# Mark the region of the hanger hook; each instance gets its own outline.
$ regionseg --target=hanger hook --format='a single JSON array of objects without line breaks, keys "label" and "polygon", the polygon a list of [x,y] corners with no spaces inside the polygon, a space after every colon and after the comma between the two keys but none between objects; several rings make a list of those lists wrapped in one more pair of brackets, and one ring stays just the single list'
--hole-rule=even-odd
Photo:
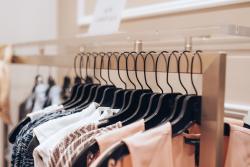
[{"label": "hanger hook", "polygon": [[[106,55],[108,56],[108,68],[107,66],[108,72],[108,78],[109,82],[113,85],[115,85],[113,81],[111,80],[110,75],[110,70],[111,66],[110,68],[111,64],[111,58],[113,55],[113,53],[112,52],[108,52]],[[115,58],[117,59],[116,55]]]},{"label": "hanger hook", "polygon": [[75,77],[79,77],[79,75],[77,73],[77,64],[76,66],[77,62],[77,58],[80,57],[81,59],[80,55],[81,57],[81,53],[78,53],[74,58],[74,67]]},{"label": "hanger hook", "polygon": [[[120,74],[120,60],[123,55],[125,58],[125,62],[126,60],[126,54],[130,53],[128,52],[124,52],[120,54],[119,53],[118,60],[118,75],[120,79],[123,83],[125,87],[126,90],[127,88],[127,84],[126,83],[122,78]],[[128,74],[127,77],[129,78]],[[127,70],[127,69],[126,68],[126,70]],[[126,74],[127,74],[127,73],[126,72]]]},{"label": "hanger hook", "polygon": [[84,53],[81,53],[80,62],[80,67],[79,65],[80,71],[80,77],[82,81],[85,81],[84,77],[83,79],[82,70],[84,56],[87,56],[86,61],[86,77],[88,73],[87,66],[89,62],[89,56]]},{"label": "hanger hook", "polygon": [[[137,55],[135,60],[136,62],[135,61],[136,67],[136,71],[138,71],[137,68],[138,70],[138,65],[137,61],[138,63],[138,58],[141,56],[143,60],[143,69],[144,71],[145,66],[144,62],[145,64],[145,59],[143,54],[147,54],[146,53],[145,51],[140,51]],[[144,80],[146,84],[147,81],[146,80],[145,74],[143,71],[144,76]],[[137,80],[139,80],[139,78],[137,72],[136,73]],[[143,90],[143,84],[142,86],[141,82],[139,82],[140,85]],[[151,88],[149,87],[147,88],[151,90]]]},{"label": "hanger hook", "polygon": [[195,95],[198,95],[198,92],[195,86],[193,79],[193,74],[194,60],[196,56],[197,55],[199,59],[200,63],[200,73],[204,72],[203,71],[202,59],[201,58],[200,53],[202,53],[202,51],[201,50],[197,50],[194,54],[191,61],[191,74],[190,72],[191,76],[191,80],[192,86],[195,92]]},{"label": "hanger hook", "polygon": [[[133,83],[129,75],[128,64],[128,57],[130,56],[130,52],[127,52],[126,61],[126,71],[128,78],[128,79],[133,86],[135,90],[136,88],[136,86],[134,82]],[[135,60],[134,63],[135,65]],[[135,69],[134,68],[134,70],[135,70]]]},{"label": "hanger hook", "polygon": [[181,79],[181,74],[180,76],[181,70],[180,72],[181,63],[181,59],[184,55],[186,62],[187,65],[186,72],[188,72],[189,66],[189,62],[188,57],[186,53],[190,53],[191,52],[186,50],[182,52],[178,58],[178,64],[177,62],[178,68],[178,78],[180,83],[186,94],[188,94],[188,92],[183,83]]},{"label": "hanger hook", "polygon": [[156,60],[155,71],[155,78],[157,86],[159,87],[162,93],[163,93],[163,89],[160,85],[158,81],[158,74],[157,76],[158,69],[158,65],[159,59],[162,55],[163,56],[165,63],[166,69],[167,67],[167,59],[165,55],[166,54],[170,53],[167,51],[163,51],[159,53]]},{"label": "hanger hook", "polygon": [[154,58],[152,54],[153,54],[157,53],[155,51],[151,51],[147,53],[144,60],[144,72],[145,82],[147,86],[151,91],[152,89],[149,85],[147,81],[146,68],[146,64],[148,56],[150,56],[152,60],[153,64],[153,69],[155,69],[155,63]]},{"label": "hanger hook", "polygon": [[[134,69],[136,78],[138,82],[141,87],[142,90],[142,85],[138,78],[137,71],[137,69],[135,57],[134,55],[137,55],[137,52],[133,51],[129,53],[126,58],[126,67],[128,70],[128,61],[129,57],[132,57],[134,61]],[[136,84],[131,81],[133,80],[130,80],[130,81],[133,85],[136,90]]]},{"label": "hanger hook", "polygon": [[103,79],[106,85],[108,84],[108,83],[106,79],[102,76],[102,71],[104,67],[105,69],[104,64],[104,59],[106,55],[106,53],[105,52],[101,52],[99,53],[101,57],[101,61],[100,72],[100,76],[102,79],[102,81]]},{"label": "hanger hook", "polygon": [[[100,61],[100,65],[99,69],[100,71],[99,70],[100,80],[101,78],[105,83],[106,81],[102,76],[102,72],[103,60],[103,56],[101,54],[103,53],[98,53],[94,52],[95,55],[96,53],[96,60],[97,62],[97,58],[100,57],[101,58]],[[101,84],[101,80],[100,81]]]},{"label": "hanger hook", "polygon": [[[110,60],[112,56],[114,56],[116,60],[116,65],[118,74],[118,78],[122,81],[121,82],[125,83],[124,84],[126,88],[126,84],[122,79],[120,75],[119,61],[118,59],[120,54],[119,52],[112,52],[112,55],[110,56]],[[111,65],[110,63],[109,65]],[[110,61],[111,63],[111,60]]]},{"label": "hanger hook", "polygon": [[97,66],[96,68],[97,64],[96,66],[97,62],[97,59],[96,61],[97,57],[97,53],[95,52],[92,53],[92,54],[94,58],[94,65],[93,69],[94,79],[96,79],[100,85],[101,83],[100,79],[96,76],[96,72]]},{"label": "hanger hook", "polygon": [[90,63],[89,59],[90,59],[88,54],[87,54],[84,52],[81,54],[85,56],[86,54],[87,56],[86,64],[85,69],[86,67],[85,72],[85,76],[86,76],[90,75],[88,73],[88,65],[90,68]]},{"label": "hanger hook", "polygon": [[[171,90],[171,93],[173,93],[173,88],[169,82],[169,75],[170,61],[173,55],[175,57],[177,65],[178,66],[178,59],[176,55],[176,54],[180,52],[177,51],[175,50],[173,51],[172,51],[168,58],[167,69],[167,75],[166,79],[167,83]],[[178,72],[178,67],[177,69]]]}]

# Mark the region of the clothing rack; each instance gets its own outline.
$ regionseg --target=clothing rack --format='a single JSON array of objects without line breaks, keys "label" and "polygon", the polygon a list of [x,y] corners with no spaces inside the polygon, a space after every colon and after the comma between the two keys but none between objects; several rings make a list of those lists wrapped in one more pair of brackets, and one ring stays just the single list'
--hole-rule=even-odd
[{"label": "clothing rack", "polygon": [[[223,163],[223,145],[224,123],[224,108],[226,61],[226,53],[210,52],[205,52],[201,54],[203,68],[202,75],[203,73],[202,100],[201,137],[200,148],[200,167],[221,167]],[[196,28],[185,30],[175,31],[179,36],[185,39],[185,49],[192,50],[192,40],[196,37],[204,37],[208,35],[217,35],[250,36],[250,28],[232,25],[228,26],[215,26],[210,29],[206,27],[202,28]],[[108,41],[121,41],[130,37],[128,41],[136,41],[133,51],[141,51],[145,40],[147,42],[151,35],[156,41],[163,38],[172,37],[173,31],[166,31],[164,35],[157,36],[155,33],[147,34],[142,33],[132,34],[120,33],[111,35],[99,36],[98,37],[85,35],[78,39],[77,39],[75,43],[85,43],[81,46],[92,46],[88,48],[93,48],[95,42]],[[71,56],[46,56],[42,55],[38,56],[21,56],[13,55],[12,59],[12,63],[19,64],[41,65],[65,67],[72,67],[74,63],[74,58]],[[61,43],[57,40],[41,42],[43,41],[40,41],[32,43],[14,44],[13,47],[28,46],[32,45],[39,46],[49,44]],[[199,66],[195,66],[194,73],[200,73]],[[171,67],[170,72],[173,73],[177,72],[176,67]],[[92,50],[85,47],[84,50],[91,52]],[[187,64],[180,64],[181,67],[185,68]],[[110,68],[116,70],[116,65]],[[149,67],[146,71],[152,71]],[[159,72],[160,70],[166,67],[160,67]],[[143,67],[139,65],[139,70]],[[102,68],[106,69],[107,67]]]}]

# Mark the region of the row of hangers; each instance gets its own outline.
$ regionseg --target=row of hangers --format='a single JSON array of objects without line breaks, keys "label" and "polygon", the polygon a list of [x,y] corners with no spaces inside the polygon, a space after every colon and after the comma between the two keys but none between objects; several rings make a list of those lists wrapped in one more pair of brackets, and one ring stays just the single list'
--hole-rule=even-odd
[{"label": "row of hangers", "polygon": [[[76,85],[72,88],[72,94],[71,98],[63,103],[66,109],[69,109],[74,107],[81,110],[87,107],[90,102],[96,102],[103,106],[120,109],[119,113],[104,120],[97,126],[100,128],[113,124],[119,121],[125,126],[141,119],[145,119],[145,129],[147,130],[161,125],[165,123],[170,122],[172,126],[172,132],[174,137],[182,133],[189,128],[192,124],[196,123],[200,124],[201,112],[201,96],[199,96],[193,80],[193,69],[195,57],[198,57],[200,64],[200,71],[202,74],[202,60],[200,55],[201,51],[194,52],[190,64],[188,57],[189,51],[180,52],[176,51],[170,52],[164,51],[158,54],[153,51],[147,53],[145,52],[124,52],[120,54],[116,52],[114,53],[82,53],[75,57],[74,68],[77,75],[76,62],[77,57],[80,57],[80,68],[82,68],[83,56],[87,57],[85,66],[86,68],[86,77],[88,74],[88,68],[90,56],[93,56],[94,69],[94,77],[100,84],[88,84],[88,83]],[[170,66],[172,59],[175,59],[177,66],[177,72],[179,81],[186,94],[183,94],[174,92],[173,87],[169,81]],[[181,77],[180,66],[181,60],[185,57],[188,73],[189,65],[191,64],[190,78],[195,94],[189,94],[183,83]],[[160,57],[163,57],[166,65],[166,81],[171,91],[170,93],[164,93],[163,89],[160,85],[158,79],[158,66]],[[154,93],[148,83],[146,71],[146,62],[150,57],[153,63],[156,84],[162,92],[160,93]],[[103,160],[102,164],[107,164],[110,158],[119,159],[121,156],[129,154],[126,144],[122,143],[114,148],[108,156]],[[116,59],[118,74],[119,78],[124,85],[124,89],[117,88],[110,77],[110,63],[111,57],[117,58]],[[86,160],[86,155],[89,151],[94,152],[99,151],[97,143],[93,143],[88,149],[83,150],[78,156],[73,166],[81,166]],[[126,83],[122,78],[120,74],[120,61],[123,56],[126,61],[126,75],[129,82],[133,85],[134,89],[128,89]],[[144,70],[143,71],[144,79],[147,89],[143,88],[141,81],[139,80],[137,66],[139,56],[143,59]],[[128,64],[128,59],[131,57],[134,61],[134,65],[135,77],[140,87],[139,90],[136,86],[135,82],[133,82],[129,75]],[[102,77],[103,60],[106,56],[108,58],[108,81],[103,76]],[[98,56],[101,58],[100,79],[96,78],[96,64]],[[101,78],[106,85],[101,85]],[[155,53],[157,55],[156,60],[154,57]],[[107,85],[109,81],[112,85]],[[81,69],[80,74],[82,77]]]},{"label": "row of hangers", "polygon": [[[157,53],[153,51],[147,52],[126,52],[120,53],[116,52],[100,53],[79,53],[74,60],[74,67],[76,76],[81,76],[83,83],[74,85],[72,89],[70,98],[63,103],[64,109],[69,109],[74,108],[80,112],[92,102],[100,103],[100,106],[105,106],[120,110],[118,113],[102,121],[98,126],[99,128],[108,126],[121,120],[123,127],[144,118],[146,130],[159,126],[165,123],[170,122],[172,126],[172,135],[177,136],[189,128],[192,124],[196,123],[200,124],[201,114],[201,96],[199,96],[193,80],[193,71],[195,58],[198,58],[200,66],[200,73],[202,73],[202,64],[201,51],[199,50],[193,53],[186,51],[181,52],[175,51],[170,52],[164,51]],[[173,87],[169,81],[170,66],[173,62],[173,59],[175,60],[179,82],[186,94],[175,93]],[[190,77],[192,86],[194,90],[195,94],[189,94],[181,79],[180,65],[183,58],[186,62],[186,73],[189,73],[189,67],[191,64]],[[170,93],[165,93],[159,83],[158,76],[158,68],[161,56],[164,60],[166,71],[166,83],[170,89]],[[161,93],[154,93],[147,80],[146,62],[151,59],[154,70],[154,74],[157,87],[161,90]],[[109,158],[119,159],[120,156],[130,154],[125,144],[123,143],[114,148],[108,156],[103,160],[102,165],[108,162]],[[124,89],[116,87],[110,76],[111,58],[115,58],[119,80],[124,84]],[[73,167],[81,166],[86,160],[86,153],[90,151],[95,152],[99,150],[97,143],[93,143],[91,146],[81,152],[74,163]],[[88,80],[84,79],[82,73],[82,69],[84,62],[84,58],[86,58],[85,65],[86,79],[89,75],[88,70],[91,65],[91,59],[93,64],[93,77],[99,83],[89,83]],[[129,89],[126,82],[121,76],[120,72],[121,60],[123,58],[125,59],[126,69],[125,67],[126,76],[134,89]],[[143,58],[143,77],[147,88],[144,88],[138,76],[138,58]],[[129,75],[129,57],[134,61],[133,71],[135,72],[135,77],[139,87],[138,88]],[[108,81],[102,76],[102,72],[104,64],[104,58],[107,58],[108,62],[108,66],[107,70],[108,74]],[[11,133],[9,139],[15,140],[18,130],[22,128],[24,120],[14,130],[15,133]],[[28,150],[31,151],[40,143],[34,138],[29,146]],[[97,77],[96,73],[98,57],[101,60],[99,74],[100,78]],[[77,66],[77,60],[80,58],[79,69]],[[187,56],[192,55],[191,62]],[[101,81],[105,83],[105,85],[101,85]],[[77,68],[80,71],[78,75]]]}]

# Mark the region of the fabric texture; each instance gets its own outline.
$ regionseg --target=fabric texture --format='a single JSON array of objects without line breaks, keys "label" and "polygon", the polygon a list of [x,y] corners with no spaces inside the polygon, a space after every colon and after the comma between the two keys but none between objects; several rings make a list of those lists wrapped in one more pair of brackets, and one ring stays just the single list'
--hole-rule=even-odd
[{"label": "fabric texture", "polygon": [[[122,140],[128,147],[130,155],[121,158],[120,160],[116,161],[114,159],[110,159],[108,163],[108,167],[157,167],[155,166],[173,167],[172,146],[172,135],[170,122],[159,127],[143,132],[135,134],[129,137]],[[99,163],[102,158],[120,142],[118,142],[113,145],[104,151],[98,158],[90,167],[95,167],[97,164],[100,165]]]},{"label": "fabric texture", "polygon": [[98,156],[101,155],[115,143],[116,143],[122,140],[122,139],[130,136],[137,133],[142,132],[145,130],[144,120],[141,120],[126,126],[119,129],[116,129],[99,136],[95,137],[95,139],[98,144],[99,148],[99,152],[94,155],[92,152],[93,155],[89,155],[87,160],[88,164],[92,167],[96,166],[102,158]]},{"label": "fabric texture", "polygon": [[84,119],[90,115],[96,110],[99,105],[100,104],[95,103],[91,103],[88,107],[80,112],[76,113],[66,116],[51,120],[38,126],[39,127],[34,128],[33,132],[39,141],[40,144],[53,134],[57,132],[63,128],[71,124],[79,121]]},{"label": "fabric texture", "polygon": [[[107,112],[111,114],[114,114],[117,110],[110,109],[107,107],[99,107],[88,117],[85,118],[67,126],[68,127],[63,128],[56,133],[50,137],[49,137],[43,142],[34,150],[33,155],[35,162],[36,166],[48,166],[48,164],[49,158],[56,146],[58,145],[62,146],[60,144],[61,141],[64,141],[65,136],[69,136],[73,133],[78,129],[81,128],[86,129],[86,126],[91,123],[97,123],[99,119],[101,119],[104,117],[101,115],[110,115],[105,113]],[[92,130],[94,129],[90,129],[88,130]]]},{"label": "fabric texture", "polygon": [[[76,157],[83,149],[91,144],[95,141],[95,137],[106,133],[112,130],[117,129],[122,127],[121,121],[112,125],[108,126],[107,127],[94,130],[91,131],[83,134],[74,141],[70,143],[70,145],[64,150],[62,150],[62,154],[58,157],[60,157],[58,161],[56,161],[52,160],[53,163],[50,164],[51,167],[53,166],[60,167],[71,167],[72,165],[72,163]],[[76,132],[79,133],[79,131]],[[54,159],[54,158],[55,157],[51,158]]]},{"label": "fabric texture", "polygon": [[102,153],[112,145],[117,142],[122,140],[122,139],[130,136],[134,134],[139,132],[143,132],[145,129],[144,120],[141,120],[126,126],[119,129],[114,130],[104,134],[96,137],[96,140],[99,146],[100,152],[101,153]]},{"label": "fabric texture", "polygon": [[63,110],[64,106],[63,108],[63,105],[53,105],[48,107],[47,107],[41,110],[37,111],[27,114],[27,118],[28,116],[31,120],[32,121],[36,120],[37,119],[46,114],[47,114]]},{"label": "fabric texture", "polygon": [[14,143],[12,156],[11,165],[17,167],[21,167],[22,165],[26,167],[29,166],[34,166],[33,159],[33,158],[31,155],[30,157],[27,149],[29,144],[33,137],[33,129],[43,123],[53,119],[68,115],[76,112],[75,111],[74,109],[72,110],[68,110],[67,112],[63,111],[60,111],[47,114],[42,117],[30,122],[24,126],[20,132],[19,133],[16,139],[16,142]]},{"label": "fabric texture", "polygon": [[182,135],[181,135],[174,137],[172,140],[173,157],[173,161],[174,167],[184,167],[182,166],[189,167],[195,167],[195,149],[194,145],[186,144],[184,141],[184,136]]},{"label": "fabric texture", "polygon": [[172,146],[172,134],[170,122],[159,127],[134,135],[123,140],[127,145],[130,153],[132,166],[137,167],[153,167],[160,166],[169,167],[173,167]]},{"label": "fabric texture", "polygon": [[246,167],[250,166],[250,156],[249,158],[250,152],[250,129],[249,129],[235,125],[230,124],[230,134],[229,139],[227,152],[225,162],[225,167]]}]

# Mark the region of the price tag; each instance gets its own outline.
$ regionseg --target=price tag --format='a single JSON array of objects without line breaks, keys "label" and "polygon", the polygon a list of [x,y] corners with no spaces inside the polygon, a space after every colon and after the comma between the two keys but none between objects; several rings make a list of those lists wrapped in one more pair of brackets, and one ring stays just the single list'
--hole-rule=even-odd
[{"label": "price tag", "polygon": [[125,6],[126,2],[126,0],[97,0],[97,1],[94,14],[92,23],[91,23],[89,28],[88,33],[92,35],[102,35],[111,34],[118,31],[119,29],[120,24],[121,20],[122,12]]}]

